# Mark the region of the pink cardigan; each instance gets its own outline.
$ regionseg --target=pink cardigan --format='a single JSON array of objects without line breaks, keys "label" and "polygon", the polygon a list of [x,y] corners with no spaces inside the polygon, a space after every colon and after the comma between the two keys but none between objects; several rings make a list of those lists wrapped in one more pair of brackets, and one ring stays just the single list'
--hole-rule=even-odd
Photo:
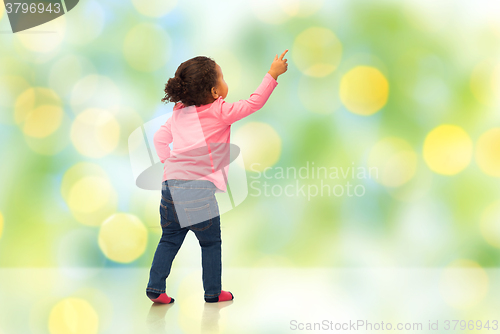
[{"label": "pink cardigan", "polygon": [[[270,74],[266,73],[261,83],[249,99],[227,104],[221,97],[212,103],[198,107],[192,106],[185,107],[180,103],[175,104],[173,115],[160,128],[154,135],[154,144],[157,154],[164,166],[163,181],[170,179],[197,180],[207,180],[213,182],[218,189],[217,192],[225,192],[227,188],[227,176],[229,165],[229,149],[231,124],[253,113],[262,108],[278,83]],[[168,147],[173,142],[173,148]]]}]

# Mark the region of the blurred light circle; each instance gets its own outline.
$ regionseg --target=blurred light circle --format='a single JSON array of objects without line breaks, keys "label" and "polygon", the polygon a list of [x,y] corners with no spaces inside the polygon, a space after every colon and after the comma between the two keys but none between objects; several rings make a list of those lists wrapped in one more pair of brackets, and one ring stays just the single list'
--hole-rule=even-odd
[{"label": "blurred light circle", "polygon": [[64,174],[61,185],[61,193],[72,214],[80,223],[91,226],[98,226],[116,210],[117,204],[117,195],[109,180],[108,176],[100,166],[92,163],[78,163],[67,170]]},{"label": "blurred light circle", "polygon": [[177,4],[178,0],[132,0],[132,2],[137,11],[146,16],[158,18],[163,16],[170,12]]},{"label": "blurred light circle", "polygon": [[277,1],[259,0],[251,0],[250,4],[255,15],[259,20],[268,24],[277,25],[284,23],[290,16],[284,12],[284,6]]},{"label": "blurred light circle", "polygon": [[477,100],[484,105],[491,106],[495,105],[499,101],[500,87],[500,64],[497,59],[486,59],[474,66],[470,79],[470,89]]},{"label": "blurred light circle", "polygon": [[30,88],[29,84],[23,77],[19,76],[10,75],[0,76],[0,107],[5,108],[9,108],[13,107],[18,96]]},{"label": "blurred light circle", "polygon": [[381,140],[374,145],[370,152],[368,159],[369,168],[376,167],[378,172],[378,177],[375,181],[387,187],[398,187],[406,183],[415,176],[417,165],[417,155],[409,143],[401,138],[389,137]]},{"label": "blurred light circle", "polygon": [[171,44],[169,35],[159,26],[147,23],[135,25],[128,33],[125,38],[123,46],[123,53],[128,64],[133,68],[139,71],[146,72],[153,72],[163,67],[167,62],[170,56],[170,48]]},{"label": "blurred light circle", "polygon": [[91,0],[88,0],[80,3],[71,12],[71,19],[68,21],[66,39],[69,43],[77,45],[85,45],[96,39],[102,32],[104,24],[104,12],[101,6],[97,1]]},{"label": "blurred light circle", "polygon": [[284,12],[291,16],[306,17],[310,16],[314,14],[323,6],[324,0],[280,0],[278,1],[282,8]]},{"label": "blurred light circle", "polygon": [[41,87],[34,87],[26,90],[18,96],[15,103],[14,118],[16,124],[20,125],[25,122],[26,122],[32,112],[36,109],[41,106],[52,106],[62,108],[62,103],[60,97],[52,90],[47,88]]},{"label": "blurred light circle", "polygon": [[106,110],[100,109],[87,109],[79,114],[73,123],[71,130],[71,141],[79,153],[88,157],[97,158],[105,156],[114,150],[118,144],[120,133],[120,126],[113,114]]},{"label": "blurred light circle", "polygon": [[483,212],[480,224],[480,230],[483,237],[492,247],[500,248],[500,200],[494,202],[487,207]]},{"label": "blurred light circle", "polygon": [[3,232],[4,218],[1,212],[0,213],[0,239],[1,237]]},{"label": "blurred light circle", "polygon": [[334,33],[330,29],[319,27],[312,27],[305,30],[297,36],[294,42],[292,57],[298,69],[306,75],[316,77],[323,77],[333,72],[338,66],[340,62],[342,54],[342,45]]},{"label": "blurred light circle", "polygon": [[85,177],[93,176],[97,177],[106,178],[107,176],[104,170],[98,165],[94,163],[86,162],[81,162],[74,165],[65,172],[62,180],[61,187],[61,193],[64,200],[68,201],[69,195],[74,184],[80,180]]},{"label": "blurred light circle", "polygon": [[[110,290],[96,282],[98,284],[80,284],[76,280],[84,281],[87,282],[93,276],[101,275],[108,269],[96,268],[89,268],[83,276],[84,277],[78,277],[72,278],[78,288],[77,290],[73,291],[72,296],[75,298],[80,298],[85,300],[92,305],[99,317],[99,325],[100,333],[104,333],[110,329],[110,325],[116,324],[115,321],[116,309],[114,309],[116,302],[120,303],[120,299],[108,298],[115,295],[109,291]],[[80,271],[86,270],[83,267]],[[110,274],[108,272],[103,274]]]},{"label": "blurred light circle", "polygon": [[86,76],[78,81],[74,86],[71,94],[71,98],[70,102],[73,110],[77,114],[82,111],[91,108],[100,108],[110,110],[119,107],[121,96],[119,89],[116,85],[110,78],[100,75],[91,74]]},{"label": "blurred light circle", "polygon": [[[14,108],[14,122],[19,125],[23,132],[26,142],[31,149],[39,154],[48,155],[52,155],[61,151],[67,144],[67,128],[69,124],[68,118],[64,113],[61,100],[57,94],[51,89],[40,87],[30,88],[21,93],[16,100]],[[64,123],[65,127],[61,128]]]},{"label": "blurred light circle", "polygon": [[329,114],[340,107],[340,100],[338,94],[338,82],[331,76],[329,76],[320,78],[307,76],[303,75],[299,82],[298,96],[305,108],[311,112],[324,115]]},{"label": "blurred light circle", "polygon": [[23,129],[24,134],[31,137],[42,138],[46,137],[53,133],[58,129],[61,124],[63,115],[63,111],[60,107],[56,106],[45,105],[32,110],[29,114],[25,120],[24,124]]},{"label": "blurred light circle", "polygon": [[84,213],[89,213],[94,212],[107,203],[111,197],[112,187],[110,183],[107,179],[101,177],[89,176],[90,177],[85,177],[76,182],[71,188],[68,198],[68,205],[72,210]]},{"label": "blurred light circle", "polygon": [[431,170],[437,173],[445,175],[453,175],[458,173],[468,166],[471,160],[473,147],[472,142],[468,134],[460,126],[445,124],[439,126],[434,129],[426,136],[423,147],[423,156],[425,161]]},{"label": "blurred light circle", "polygon": [[98,242],[101,249],[106,257],[116,262],[127,263],[134,261],[143,254],[146,248],[147,244],[148,233],[146,228],[140,220],[135,215],[124,213],[116,213],[104,221],[100,228]]},{"label": "blurred light circle", "polygon": [[467,309],[476,305],[485,297],[488,290],[489,282],[488,275],[482,267],[474,261],[464,259],[460,259],[453,262],[444,269],[441,276],[440,285],[440,292],[447,304],[457,309]]},{"label": "blurred light circle", "polygon": [[386,103],[388,99],[389,89],[389,84],[386,78],[378,69],[367,66],[357,66],[349,71],[342,77],[340,85],[340,98],[342,102],[348,110],[356,114],[363,115],[370,115],[375,113],[381,109]]},{"label": "blurred light circle", "polygon": [[240,147],[246,170],[259,171],[263,171],[264,169],[273,165],[279,160],[282,146],[281,139],[277,132],[269,124],[258,122],[250,122],[238,129],[233,138],[233,143]]},{"label": "blurred light circle", "polygon": [[50,334],[89,334],[98,333],[99,325],[99,319],[98,315],[94,309],[86,300],[78,298],[65,298],[56,304],[52,309],[49,316],[48,326]]},{"label": "blurred light circle", "polygon": [[86,58],[80,55],[68,55],[57,60],[51,68],[48,80],[49,80],[49,86],[62,97],[69,97],[70,94],[73,88],[80,79],[96,71],[92,63]]},{"label": "blurred light circle", "polygon": [[35,34],[27,32],[19,32],[14,35],[21,43],[28,50],[40,53],[48,53],[57,49],[65,38],[66,20],[64,16],[61,16],[56,19],[44,23],[43,28],[48,33],[43,33]]},{"label": "blurred light circle", "polygon": [[491,176],[500,177],[500,126],[489,130],[482,135],[478,140],[476,146],[476,161],[479,166],[483,172]]}]

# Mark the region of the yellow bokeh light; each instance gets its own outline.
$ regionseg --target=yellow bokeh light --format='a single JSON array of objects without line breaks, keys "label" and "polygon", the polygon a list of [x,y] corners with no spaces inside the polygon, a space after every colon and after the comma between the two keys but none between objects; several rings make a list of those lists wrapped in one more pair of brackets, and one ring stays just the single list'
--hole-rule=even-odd
[{"label": "yellow bokeh light", "polygon": [[[14,107],[14,121],[22,130],[25,136],[26,142],[31,149],[40,154],[51,155],[58,153],[67,145],[67,130],[69,123],[69,119],[64,113],[60,97],[52,90],[43,87],[37,87],[33,88],[28,88],[17,97]],[[63,129],[61,125],[65,125]]]},{"label": "yellow bokeh light", "polygon": [[453,175],[458,173],[468,166],[471,160],[473,147],[472,142],[468,134],[460,126],[445,124],[437,127],[430,132],[426,137],[423,147],[423,156],[425,161],[431,170],[437,173],[445,175]]},{"label": "yellow bokeh light", "polygon": [[450,264],[443,270],[440,283],[440,291],[445,301],[451,306],[458,309],[465,309],[470,308],[476,305],[485,297],[488,290],[489,282],[488,275],[480,265],[473,261],[465,259],[458,259]]},{"label": "yellow bokeh light", "polygon": [[135,215],[124,213],[116,213],[104,221],[100,228],[98,240],[99,246],[106,257],[116,262],[124,263],[128,263],[135,260],[144,253],[147,245],[148,233],[146,228],[142,222]]},{"label": "yellow bokeh light", "polygon": [[0,20],[2,19],[4,12],[4,5],[0,5]]},{"label": "yellow bokeh light", "polygon": [[398,187],[408,182],[415,174],[417,167],[417,155],[409,143],[401,138],[389,137],[381,140],[375,144],[370,153],[368,159],[368,163],[369,167],[376,167],[378,172],[378,178],[374,179],[379,183],[388,187]]},{"label": "yellow bokeh light", "polygon": [[98,315],[94,309],[86,300],[78,298],[66,298],[55,305],[52,309],[49,316],[48,326],[50,334],[89,334],[98,333],[99,327],[99,319]]},{"label": "yellow bokeh light", "polygon": [[319,27],[312,27],[305,30],[297,36],[294,42],[292,56],[294,62],[299,70],[306,75],[316,77],[323,77],[328,75],[334,71],[338,66],[340,62],[342,54],[342,45],[335,34],[330,29]]},{"label": "yellow bokeh light", "polygon": [[20,124],[26,121],[30,116],[33,111],[39,107],[44,106],[52,106],[62,108],[62,103],[60,97],[52,90],[47,88],[41,87],[37,87],[33,88],[30,88],[26,90],[18,96],[15,103],[14,118],[16,124]]},{"label": "yellow bokeh light", "polygon": [[158,18],[163,16],[170,12],[177,4],[178,0],[132,0],[132,2],[137,11],[146,16]]},{"label": "yellow bokeh light", "polygon": [[498,102],[498,98],[500,91],[500,63],[495,59],[485,59],[474,67],[470,79],[470,88],[476,99],[484,105],[491,106]]},{"label": "yellow bokeh light", "polygon": [[500,248],[500,200],[494,202],[487,207],[483,213],[480,224],[480,230],[483,237],[489,244],[496,248]]},{"label": "yellow bokeh light", "polygon": [[281,139],[277,132],[269,124],[258,122],[250,122],[239,128],[232,139],[233,143],[240,147],[246,170],[261,171],[275,164],[280,158],[282,144]]},{"label": "yellow bokeh light", "polygon": [[110,182],[108,177],[102,168],[98,165],[90,163],[78,163],[67,170],[63,177],[61,187],[61,193],[72,214],[77,220],[83,224],[91,226],[98,226],[116,210],[117,202],[117,194]]},{"label": "yellow bokeh light", "polygon": [[112,186],[107,179],[99,177],[90,176],[81,179],[74,184],[69,193],[68,200],[68,205],[72,210],[84,213],[90,213],[95,211],[107,203],[110,198],[112,190]]},{"label": "yellow bokeh light", "polygon": [[1,238],[3,231],[4,219],[2,214],[0,211],[0,238]]},{"label": "yellow bokeh light", "polygon": [[370,115],[375,113],[381,109],[387,102],[389,93],[389,83],[383,74],[376,68],[368,66],[357,66],[349,71],[342,77],[340,85],[340,98],[345,107],[350,111],[356,114],[363,115]]},{"label": "yellow bokeh light", "polygon": [[63,112],[61,108],[56,106],[48,106],[47,105],[36,108],[26,117],[23,129],[24,134],[31,137],[42,138],[46,137],[53,133],[58,129],[61,124],[63,116]]},{"label": "yellow bokeh light", "polygon": [[61,185],[61,193],[64,199],[67,201],[69,197],[70,192],[74,184],[83,178],[91,176],[106,178],[107,176],[104,170],[98,165],[93,163],[85,162],[81,162],[74,165],[66,171],[63,177]]},{"label": "yellow bokeh light", "polygon": [[44,23],[43,30],[51,32],[49,33],[35,34],[27,32],[19,32],[14,35],[21,43],[28,50],[40,53],[48,53],[53,51],[57,49],[60,45],[64,39],[65,35],[66,25],[66,20],[64,16],[57,17],[58,18],[48,22]]},{"label": "yellow bokeh light", "polygon": [[500,177],[500,126],[489,130],[482,135],[478,140],[476,146],[476,161],[479,166],[483,172],[491,176]]},{"label": "yellow bokeh light", "polygon": [[316,13],[322,6],[325,0],[279,0],[279,3],[283,9],[284,12],[291,16],[304,17],[308,17]]},{"label": "yellow bokeh light", "polygon": [[100,109],[87,109],[77,116],[71,128],[71,141],[79,153],[88,157],[97,158],[105,156],[111,152],[117,147],[120,136],[120,126],[113,114],[106,110]]},{"label": "yellow bokeh light", "polygon": [[156,71],[165,65],[170,56],[170,47],[171,45],[169,36],[160,26],[152,24],[147,23],[135,25],[126,35],[123,47],[124,56],[128,64],[133,68],[139,71],[148,72]]}]

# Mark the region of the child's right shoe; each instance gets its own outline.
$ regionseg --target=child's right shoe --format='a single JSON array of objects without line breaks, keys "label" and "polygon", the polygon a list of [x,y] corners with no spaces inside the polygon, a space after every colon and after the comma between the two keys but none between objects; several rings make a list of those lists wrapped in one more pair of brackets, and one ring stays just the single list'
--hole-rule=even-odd
[{"label": "child's right shoe", "polygon": [[213,297],[209,298],[205,297],[205,301],[209,303],[211,303],[227,301],[233,300],[234,298],[233,294],[231,292],[222,290],[219,296],[217,297]]}]

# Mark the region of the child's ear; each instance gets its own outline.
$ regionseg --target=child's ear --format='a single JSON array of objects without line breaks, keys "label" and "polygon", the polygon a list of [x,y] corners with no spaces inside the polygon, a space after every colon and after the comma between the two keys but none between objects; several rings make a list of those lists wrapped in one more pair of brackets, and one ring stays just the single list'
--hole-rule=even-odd
[{"label": "child's ear", "polygon": [[214,87],[212,87],[211,92],[213,98],[216,99],[219,97],[219,96],[216,91],[216,88]]}]

